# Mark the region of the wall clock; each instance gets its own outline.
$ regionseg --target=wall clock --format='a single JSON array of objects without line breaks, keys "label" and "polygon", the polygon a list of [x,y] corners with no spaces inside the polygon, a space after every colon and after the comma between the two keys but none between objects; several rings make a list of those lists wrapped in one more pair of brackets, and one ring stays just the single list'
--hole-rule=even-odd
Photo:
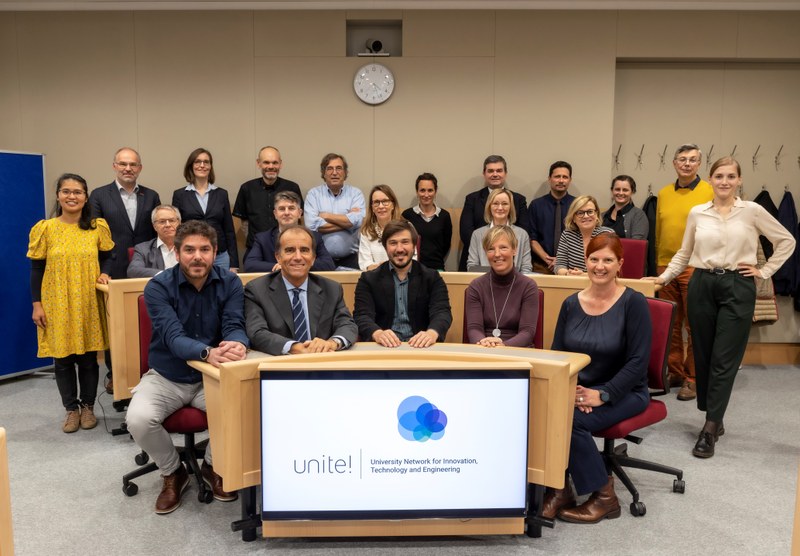
[{"label": "wall clock", "polygon": [[390,98],[394,90],[395,84],[395,80],[392,71],[382,64],[376,63],[370,63],[362,67],[356,72],[353,84],[354,90],[359,99],[368,104],[373,105],[381,104]]}]

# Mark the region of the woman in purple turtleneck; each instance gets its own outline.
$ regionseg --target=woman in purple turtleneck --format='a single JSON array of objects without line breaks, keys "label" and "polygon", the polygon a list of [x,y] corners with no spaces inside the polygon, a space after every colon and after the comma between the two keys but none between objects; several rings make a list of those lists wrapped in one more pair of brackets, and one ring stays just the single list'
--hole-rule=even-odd
[{"label": "woman in purple turtleneck", "polygon": [[483,239],[482,246],[489,261],[491,270],[471,283],[466,291],[465,317],[467,325],[468,342],[487,347],[531,347],[535,335],[538,313],[538,287],[534,280],[517,271],[514,259],[517,252],[518,241],[513,229],[508,226],[503,225],[491,227]]}]

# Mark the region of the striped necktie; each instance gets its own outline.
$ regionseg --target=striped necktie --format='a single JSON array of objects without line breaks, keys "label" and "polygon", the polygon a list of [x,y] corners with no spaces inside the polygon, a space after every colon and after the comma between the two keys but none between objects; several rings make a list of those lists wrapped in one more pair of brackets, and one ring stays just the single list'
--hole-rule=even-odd
[{"label": "striped necktie", "polygon": [[303,291],[299,288],[293,288],[292,310],[295,333],[295,340],[299,342],[306,342],[309,338],[308,329],[302,303],[300,297],[300,292]]}]

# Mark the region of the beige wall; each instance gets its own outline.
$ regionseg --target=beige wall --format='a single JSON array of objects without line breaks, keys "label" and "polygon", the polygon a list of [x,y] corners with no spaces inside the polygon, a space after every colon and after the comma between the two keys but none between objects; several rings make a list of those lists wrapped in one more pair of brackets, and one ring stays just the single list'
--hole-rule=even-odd
[{"label": "beige wall", "polygon": [[[328,150],[346,154],[351,166],[350,182],[364,190],[381,181],[393,185],[405,207],[412,201],[414,176],[428,170],[440,176],[440,205],[460,207],[465,194],[481,186],[481,161],[488,153],[502,153],[509,161],[511,187],[531,198],[544,193],[547,167],[554,159],[567,159],[575,165],[573,192],[594,194],[607,204],[609,179],[617,172],[611,156],[622,142],[620,172],[633,172],[642,187],[636,201],[643,201],[649,182],[656,188],[672,179],[671,168],[659,169],[657,153],[687,140],[715,146],[715,153],[727,153],[735,143],[745,163],[747,192],[766,184],[777,201],[787,183],[800,202],[800,105],[800,12],[425,11],[361,12],[329,11],[119,12],[0,12],[0,149],[46,153],[48,182],[67,170],[83,174],[93,187],[110,182],[112,153],[122,144],[137,147],[143,155],[142,182],[158,190],[166,201],[182,182],[182,166],[190,150],[201,145],[213,151],[218,183],[228,188],[233,201],[240,183],[256,175],[254,161],[257,147],[272,143],[282,149],[285,176],[299,182],[304,191],[320,182],[318,161]],[[398,79],[395,96],[382,106],[370,107],[358,101],[351,88],[354,71],[367,60],[344,57],[347,18],[384,16],[403,19],[403,57],[384,60]],[[757,144],[762,144],[756,173],[748,162]],[[780,171],[775,171],[773,159],[780,145],[785,144]],[[634,155],[645,144],[643,167],[637,170]]]}]

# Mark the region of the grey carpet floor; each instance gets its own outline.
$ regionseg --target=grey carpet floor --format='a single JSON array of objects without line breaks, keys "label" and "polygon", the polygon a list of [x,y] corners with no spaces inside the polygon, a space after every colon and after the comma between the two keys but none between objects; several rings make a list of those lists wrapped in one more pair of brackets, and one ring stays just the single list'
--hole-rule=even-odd
[{"label": "grey carpet floor", "polygon": [[668,419],[643,433],[644,444],[628,447],[631,454],[684,469],[686,494],[673,494],[671,477],[632,469],[631,475],[647,507],[647,515],[635,518],[626,510],[631,498],[622,485],[616,489],[624,509],[621,518],[590,526],[559,523],[537,540],[525,536],[361,539],[274,539],[243,543],[229,524],[239,517],[240,503],[198,504],[194,485],[186,492],[182,507],[169,516],[157,516],[151,511],[161,485],[157,473],[138,479],[139,495],[128,498],[121,492],[121,476],[135,467],[133,456],[139,451],[128,436],[112,436],[106,431],[118,426],[123,415],[112,410],[110,397],[103,394],[97,411],[100,422],[96,429],[67,435],[60,431],[63,416],[53,376],[41,373],[0,382],[0,426],[7,428],[15,544],[18,555],[82,554],[236,555],[263,552],[301,556],[321,554],[332,555],[436,554],[441,555],[526,554],[728,554],[781,555],[790,553],[800,442],[800,366],[767,367],[747,366],[740,372],[726,419],[726,433],[718,445],[716,456],[706,461],[692,457],[690,451],[703,420],[693,402],[681,402],[667,396]]}]

